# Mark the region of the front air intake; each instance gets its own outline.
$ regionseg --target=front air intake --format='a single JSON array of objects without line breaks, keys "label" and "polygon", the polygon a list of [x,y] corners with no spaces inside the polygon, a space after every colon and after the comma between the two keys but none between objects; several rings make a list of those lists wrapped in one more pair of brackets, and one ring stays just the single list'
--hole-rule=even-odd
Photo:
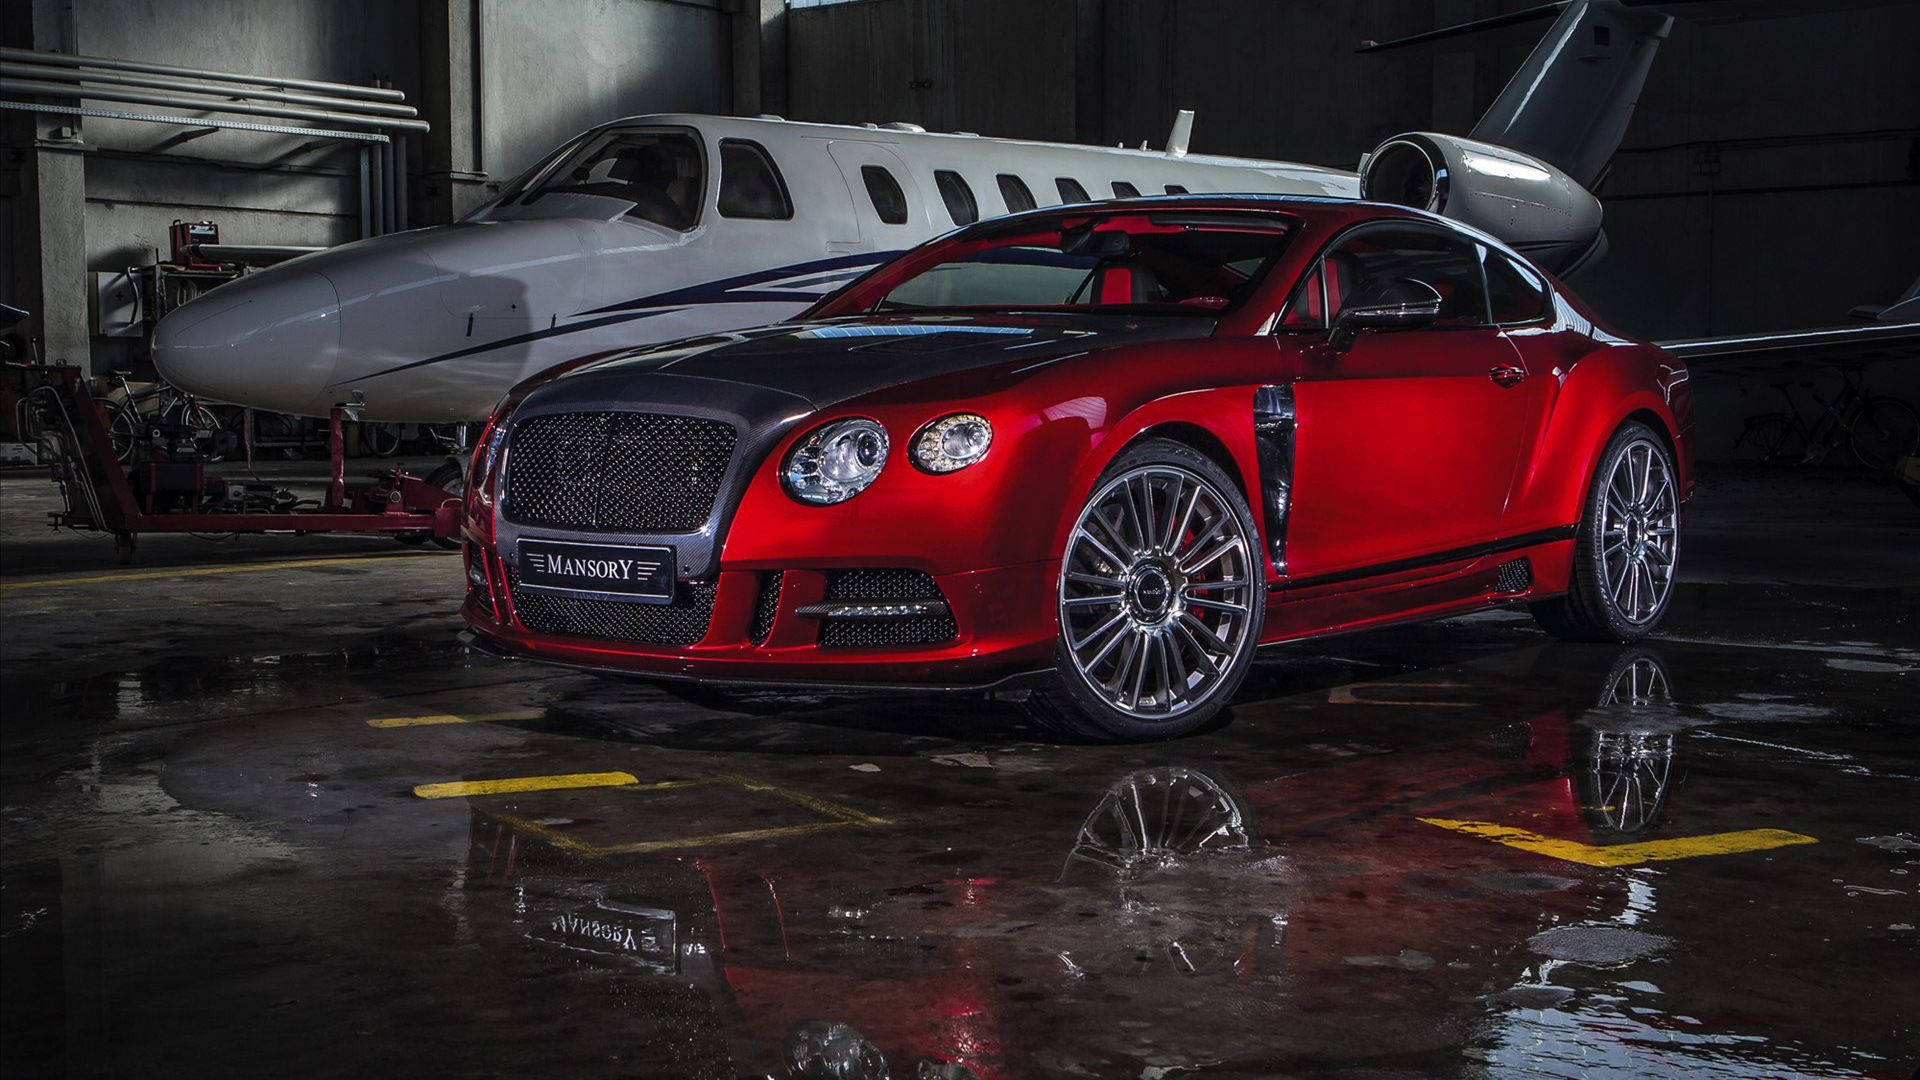
[{"label": "front air intake", "polygon": [[638,412],[586,412],[533,416],[514,425],[508,444],[503,515],[514,524],[576,530],[652,534],[694,532],[708,522],[735,449],[737,434],[732,424],[707,418]]}]

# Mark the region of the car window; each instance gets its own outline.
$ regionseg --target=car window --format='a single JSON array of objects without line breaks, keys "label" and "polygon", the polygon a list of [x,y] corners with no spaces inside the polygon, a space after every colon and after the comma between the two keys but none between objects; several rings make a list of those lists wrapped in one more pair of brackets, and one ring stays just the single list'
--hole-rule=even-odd
[{"label": "car window", "polygon": [[570,158],[549,171],[540,184],[521,201],[528,204],[554,194],[588,194],[629,201],[635,205],[624,214],[675,230],[688,230],[698,223],[703,177],[700,146],[690,133],[623,130],[608,132],[583,144]]},{"label": "car window", "polygon": [[1486,254],[1485,269],[1492,323],[1500,325],[1513,325],[1537,321],[1548,314],[1548,295],[1543,280],[1535,272],[1500,252],[1482,248]]},{"label": "car window", "polygon": [[888,169],[883,166],[870,164],[862,166],[861,172],[864,183],[875,211],[882,222],[895,225],[905,225],[908,219],[908,209],[905,195],[900,185]]},{"label": "car window", "polygon": [[1284,248],[1290,232],[1267,221],[1243,229],[1216,225],[1179,231],[1137,225],[1117,221],[1099,228],[1087,224],[1060,232],[1057,241],[1037,242],[1029,235],[977,249],[926,268],[898,285],[879,302],[876,309],[1020,308],[1025,309],[1122,307],[1149,313],[1213,315],[1243,302]]},{"label": "car window", "polygon": [[721,176],[717,210],[723,217],[745,219],[790,220],[793,216],[793,207],[785,184],[776,165],[763,147],[748,140],[727,139],[721,141]]},{"label": "car window", "polygon": [[1004,203],[1009,213],[1019,212],[1034,209],[1037,205],[1029,188],[1018,176],[1010,174],[999,174],[996,179]]},{"label": "car window", "polygon": [[958,173],[950,170],[937,170],[934,174],[937,189],[955,225],[971,224],[979,219],[977,202],[969,186]]},{"label": "car window", "polygon": [[1088,202],[1091,198],[1085,188],[1076,179],[1065,177],[1056,178],[1056,188],[1063,203],[1067,204]]},{"label": "car window", "polygon": [[1396,224],[1362,228],[1338,243],[1301,282],[1278,326],[1285,330],[1325,329],[1338,315],[1346,299],[1376,282],[1404,278],[1424,282],[1440,294],[1442,302],[1435,328],[1483,327],[1487,321],[1486,291],[1478,256],[1479,245],[1466,238],[1437,228]]},{"label": "car window", "polygon": [[1138,197],[1141,193],[1135,185],[1125,181],[1116,181],[1111,185],[1115,197],[1124,198]]}]

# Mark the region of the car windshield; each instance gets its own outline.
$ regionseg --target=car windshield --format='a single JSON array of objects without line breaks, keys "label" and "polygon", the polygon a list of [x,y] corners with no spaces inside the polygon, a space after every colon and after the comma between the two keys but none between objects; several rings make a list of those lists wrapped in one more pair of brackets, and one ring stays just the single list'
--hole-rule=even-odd
[{"label": "car windshield", "polygon": [[874,305],[876,311],[970,309],[1007,310],[1090,309],[1152,313],[1209,315],[1229,310],[1244,302],[1284,248],[1289,235],[1284,218],[1210,213],[1165,213],[1070,218],[1039,231],[1025,231],[956,244],[955,254],[897,285]]},{"label": "car windshield", "polygon": [[684,232],[698,222],[703,176],[700,147],[694,138],[684,131],[610,131],[581,145],[571,156],[545,171],[536,187],[521,201],[527,205],[549,195],[566,193],[602,196],[634,203],[625,215]]}]

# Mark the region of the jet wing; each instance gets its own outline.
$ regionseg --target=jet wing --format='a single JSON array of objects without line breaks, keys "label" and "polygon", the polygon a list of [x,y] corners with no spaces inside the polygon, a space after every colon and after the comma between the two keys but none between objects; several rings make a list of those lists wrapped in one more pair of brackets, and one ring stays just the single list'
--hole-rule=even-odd
[{"label": "jet wing", "polygon": [[1920,322],[1871,322],[1857,325],[1800,330],[1756,333],[1658,342],[1660,346],[1694,368],[1721,370],[1749,367],[1759,370],[1806,364],[1831,365],[1920,360]]}]

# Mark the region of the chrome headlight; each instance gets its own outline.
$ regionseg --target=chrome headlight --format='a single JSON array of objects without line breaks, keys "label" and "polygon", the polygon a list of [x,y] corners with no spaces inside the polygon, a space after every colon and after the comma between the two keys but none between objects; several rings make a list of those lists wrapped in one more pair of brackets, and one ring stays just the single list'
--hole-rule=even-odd
[{"label": "chrome headlight", "polygon": [[930,473],[945,473],[955,471],[978,462],[985,456],[992,442],[993,435],[990,423],[984,416],[968,413],[957,413],[936,420],[923,427],[917,435],[912,446],[912,458],[917,465]]},{"label": "chrome headlight", "polygon": [[877,423],[869,419],[857,418],[835,421],[821,426],[800,440],[789,453],[782,471],[783,482],[789,494],[799,501],[817,505],[835,504],[851,498],[870,486],[884,468],[889,448],[888,433]]}]

